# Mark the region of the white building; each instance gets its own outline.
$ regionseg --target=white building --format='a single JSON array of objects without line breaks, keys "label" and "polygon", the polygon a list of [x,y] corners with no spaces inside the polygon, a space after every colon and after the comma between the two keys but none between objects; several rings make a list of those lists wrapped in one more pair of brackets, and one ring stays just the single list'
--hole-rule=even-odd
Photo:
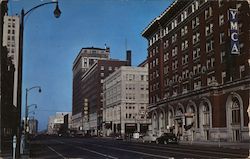
[{"label": "white building", "polygon": [[148,67],[139,67],[123,66],[113,73],[104,80],[103,89],[104,89],[103,121],[103,132],[106,137],[112,134],[120,133],[123,135],[132,133],[136,131],[142,133],[147,131],[150,121],[147,117],[148,97]]},{"label": "white building", "polygon": [[64,116],[68,114],[71,114],[71,112],[56,112],[56,115],[52,116],[49,117],[48,122],[48,132],[46,133],[51,134],[57,134],[57,133],[60,128],[64,123]]},{"label": "white building", "polygon": [[13,105],[16,106],[17,106],[17,94],[18,76],[18,62],[19,56],[18,58],[19,46],[19,42],[20,24],[20,20],[18,16],[6,16],[8,15],[4,16],[3,36],[3,46],[6,46],[9,52],[8,55],[12,60],[13,63],[15,67],[14,79],[14,83],[13,100]]}]

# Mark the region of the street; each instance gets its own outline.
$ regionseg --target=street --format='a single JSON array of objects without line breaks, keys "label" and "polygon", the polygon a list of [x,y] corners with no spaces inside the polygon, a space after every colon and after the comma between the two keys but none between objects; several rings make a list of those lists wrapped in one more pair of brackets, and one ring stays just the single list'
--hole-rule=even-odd
[{"label": "street", "polygon": [[156,159],[165,158],[165,159],[170,158],[246,158],[248,155],[248,149],[234,149],[226,148],[210,147],[195,145],[184,145],[180,144],[176,145],[160,145],[153,143],[144,143],[138,142],[117,140],[110,138],[75,138],[53,137],[41,137],[32,141],[31,146],[31,151],[30,158],[76,158],[95,159],[99,158],[116,159],[148,159],[152,158]]}]

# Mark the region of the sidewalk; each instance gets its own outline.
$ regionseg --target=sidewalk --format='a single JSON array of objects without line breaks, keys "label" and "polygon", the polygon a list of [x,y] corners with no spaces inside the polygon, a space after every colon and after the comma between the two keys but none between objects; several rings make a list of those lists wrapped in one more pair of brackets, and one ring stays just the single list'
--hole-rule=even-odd
[{"label": "sidewalk", "polygon": [[192,141],[194,142],[190,141],[179,141],[180,144],[187,145],[199,145],[213,147],[221,147],[225,148],[238,149],[249,149],[250,147],[250,143],[246,142],[225,142],[219,141],[221,142],[217,141]]}]

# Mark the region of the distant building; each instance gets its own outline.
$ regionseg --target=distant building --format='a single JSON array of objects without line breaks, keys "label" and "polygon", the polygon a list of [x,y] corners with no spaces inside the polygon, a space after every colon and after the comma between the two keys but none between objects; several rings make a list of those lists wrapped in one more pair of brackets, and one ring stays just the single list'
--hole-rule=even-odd
[{"label": "distant building", "polygon": [[72,112],[57,112],[56,115],[52,116],[49,117],[48,122],[48,126],[47,133],[51,135],[54,134],[58,134],[58,131],[63,127],[64,123],[64,116],[71,113]]},{"label": "distant building", "polygon": [[149,99],[152,121],[153,133],[158,134],[170,131],[178,135],[181,140],[205,140],[218,141],[218,140],[239,142],[249,140],[248,119],[247,110],[249,106],[250,62],[249,52],[250,48],[250,22],[249,24],[250,14],[249,4],[246,0],[240,1],[236,1],[220,0],[216,1],[200,0],[187,1],[183,0],[177,0],[146,27],[142,34],[148,41],[149,86]]},{"label": "distant building", "polygon": [[148,67],[141,67],[121,66],[120,68],[111,74],[104,80],[103,87],[103,132],[106,137],[112,134],[130,134],[136,132],[144,133],[148,130],[148,126],[151,121],[147,118],[148,106]]},{"label": "distant building", "polygon": [[33,118],[32,118],[28,120],[28,127],[29,129],[28,130],[29,134],[36,135],[38,132],[38,120]]}]

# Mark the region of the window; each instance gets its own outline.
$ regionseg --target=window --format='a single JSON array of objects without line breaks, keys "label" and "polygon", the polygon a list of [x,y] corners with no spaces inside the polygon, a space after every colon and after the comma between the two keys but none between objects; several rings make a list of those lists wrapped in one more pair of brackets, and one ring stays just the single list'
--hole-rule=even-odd
[{"label": "window", "polygon": [[104,66],[101,66],[101,70],[104,70]]},{"label": "window", "polygon": [[104,77],[104,73],[99,74],[102,76],[100,77]]},{"label": "window", "polygon": [[210,7],[206,9],[205,12],[205,19],[207,19],[212,16],[212,7]]},{"label": "window", "polygon": [[232,107],[231,105],[232,111],[232,124],[238,124],[236,125],[240,124],[240,105],[239,101],[235,96],[232,100]]},{"label": "window", "polygon": [[182,58],[182,63],[183,65],[188,63],[188,55],[184,55]]},{"label": "window", "polygon": [[141,81],[144,81],[144,75],[141,75]]},{"label": "window", "polygon": [[182,12],[181,17],[181,22],[185,20],[187,17],[187,11],[186,10]]},{"label": "window", "polygon": [[220,8],[224,3],[223,0],[218,0],[218,4]]},{"label": "window", "polygon": [[196,89],[196,90],[201,88],[201,81],[199,80],[195,82],[194,83],[194,89]]},{"label": "window", "polygon": [[108,69],[110,70],[108,71],[112,71],[112,67],[110,65]]},{"label": "window", "polygon": [[169,54],[170,53],[166,52],[164,54],[164,62],[166,62],[169,58],[169,56],[168,58]]},{"label": "window", "polygon": [[168,26],[166,26],[164,30],[163,28],[163,35],[164,37],[167,33],[168,35],[169,29],[168,31]]},{"label": "window", "polygon": [[224,63],[225,61],[225,51],[221,51],[221,63]]},{"label": "window", "polygon": [[182,42],[182,50],[186,50],[184,49],[188,48],[188,40],[184,40],[186,41]]},{"label": "window", "polygon": [[197,32],[193,35],[193,44],[194,44],[200,41],[200,34],[201,33]]},{"label": "window", "polygon": [[213,84],[216,80],[215,81],[215,76],[210,76],[212,77],[208,77],[207,80],[207,85],[209,85]]},{"label": "window", "polygon": [[164,49],[166,49],[169,45],[169,41],[167,39],[164,43]]},{"label": "window", "polygon": [[197,9],[198,11],[199,5],[198,1],[193,1],[195,2],[191,5],[192,9],[192,13],[196,11]]},{"label": "window", "polygon": [[192,27],[193,29],[199,25],[199,17],[195,17],[192,21]]},{"label": "window", "polygon": [[240,74],[240,78],[244,77],[243,74],[245,70],[245,66],[243,65],[241,65],[239,69],[240,71],[239,70]]},{"label": "window", "polygon": [[173,30],[176,26],[177,28],[177,19],[173,20],[171,24]]},{"label": "window", "polygon": [[224,24],[224,15],[223,14],[219,16],[219,24],[220,26]]},{"label": "window", "polygon": [[209,40],[206,44],[206,52],[209,52],[213,50],[213,46],[214,42],[212,39],[210,42]]},{"label": "window", "polygon": [[178,51],[177,45],[176,47],[172,49],[172,57],[176,56]]},{"label": "window", "polygon": [[210,120],[208,119],[210,119],[210,115],[209,108],[207,103],[204,103],[203,108],[203,112],[204,116],[203,121],[203,127],[204,125],[207,126],[210,124]]},{"label": "window", "polygon": [[177,38],[177,34],[173,34],[175,35],[172,35],[172,43],[176,42]]},{"label": "window", "polygon": [[225,41],[225,33],[223,32],[221,33],[220,34],[220,44],[224,43]]},{"label": "window", "polygon": [[193,59],[196,59],[200,57],[200,48],[199,47],[193,50]]},{"label": "window", "polygon": [[207,30],[205,30],[206,32],[206,36],[210,35],[213,31],[213,24],[211,23],[208,25],[207,25],[205,29]]},{"label": "window", "polygon": [[226,80],[226,72],[222,72],[222,84],[224,84]]},{"label": "window", "polygon": [[188,30],[187,26],[183,26],[185,27],[181,28],[181,36],[183,36],[187,34]]},{"label": "window", "polygon": [[177,69],[178,65],[178,60],[175,60],[172,64],[172,68],[173,70]]}]

